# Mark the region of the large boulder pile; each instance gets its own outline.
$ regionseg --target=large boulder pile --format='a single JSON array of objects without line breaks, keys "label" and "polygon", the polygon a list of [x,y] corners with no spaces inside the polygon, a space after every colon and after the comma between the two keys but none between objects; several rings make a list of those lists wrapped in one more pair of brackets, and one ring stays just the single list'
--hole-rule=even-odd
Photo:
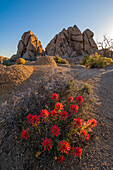
[{"label": "large boulder pile", "polygon": [[94,34],[93,32],[88,29],[86,29],[82,34],[81,32],[75,24],[73,27],[69,27],[66,31],[66,29],[64,29],[52,39],[48,45],[47,44],[46,51],[48,54],[49,55],[55,56],[56,55],[67,57],[73,57],[80,56],[89,55],[97,51],[98,49],[96,44],[93,38]]},{"label": "large boulder pile", "polygon": [[43,48],[40,41],[38,39],[36,35],[34,35],[32,31],[27,31],[29,32],[25,32],[22,36],[21,39],[18,44],[18,47],[17,54],[14,55],[10,58],[13,60],[17,60],[15,59],[21,58],[29,60],[31,60],[31,61],[36,59],[36,56],[41,54],[43,52]]}]

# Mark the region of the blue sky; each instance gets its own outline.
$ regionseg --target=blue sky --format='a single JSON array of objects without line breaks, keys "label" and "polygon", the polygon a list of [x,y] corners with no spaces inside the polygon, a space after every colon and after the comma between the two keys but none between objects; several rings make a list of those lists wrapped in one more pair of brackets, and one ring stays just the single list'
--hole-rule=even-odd
[{"label": "blue sky", "polygon": [[68,28],[70,26],[77,25],[80,30],[83,31],[88,28],[92,30],[95,35],[94,39],[100,41],[102,40],[104,34],[106,34],[113,39],[113,0],[0,0],[0,55],[10,57],[17,51],[17,44],[20,39],[22,34],[26,31],[31,30],[38,38],[42,42],[44,49],[51,39],[64,28]]}]

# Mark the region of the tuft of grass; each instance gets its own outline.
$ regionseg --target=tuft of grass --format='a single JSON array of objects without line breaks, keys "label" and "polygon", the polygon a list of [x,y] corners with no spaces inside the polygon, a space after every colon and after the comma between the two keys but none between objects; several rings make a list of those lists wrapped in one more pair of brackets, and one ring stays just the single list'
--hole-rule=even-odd
[{"label": "tuft of grass", "polygon": [[109,65],[113,64],[113,60],[110,58],[104,57],[101,55],[97,53],[93,54],[95,55],[85,56],[84,56],[82,60],[81,65],[85,65],[86,67],[95,68],[103,68]]},{"label": "tuft of grass", "polygon": [[67,60],[65,59],[63,59],[57,55],[56,56],[54,59],[56,63],[67,64],[69,64]]}]

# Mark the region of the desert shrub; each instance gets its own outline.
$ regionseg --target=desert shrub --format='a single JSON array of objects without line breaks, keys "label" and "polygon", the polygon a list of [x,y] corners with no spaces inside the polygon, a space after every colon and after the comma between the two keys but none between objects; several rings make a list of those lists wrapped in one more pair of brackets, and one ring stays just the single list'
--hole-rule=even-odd
[{"label": "desert shrub", "polygon": [[110,58],[103,57],[103,56],[97,53],[94,54],[96,55],[92,55],[83,57],[81,64],[81,65],[85,65],[86,67],[95,68],[103,68],[109,65],[113,64],[113,60]]},{"label": "desert shrub", "polygon": [[16,60],[16,64],[25,64],[27,62],[22,58],[20,58]]},{"label": "desert shrub", "polygon": [[65,59],[63,59],[57,55],[56,56],[54,59],[56,63],[67,64],[69,64],[67,60]]},{"label": "desert shrub", "polygon": [[21,133],[21,137],[23,138],[23,142],[26,140],[34,141],[36,147],[38,148],[35,150],[35,154],[37,158],[41,156],[43,154],[48,152],[48,156],[50,156],[52,160],[53,159],[57,160],[58,162],[63,163],[65,162],[65,157],[72,155],[76,159],[81,156],[83,148],[83,145],[84,141],[88,141],[90,139],[90,135],[88,135],[92,132],[92,128],[96,126],[97,125],[97,121],[95,119],[91,119],[86,121],[83,121],[79,114],[81,110],[82,103],[84,102],[82,96],[77,96],[74,98],[71,96],[68,97],[64,103],[62,103],[60,99],[58,94],[54,93],[50,101],[51,103],[51,108],[49,107],[44,108],[40,113],[34,114],[28,114],[27,117],[27,124],[25,124]]}]

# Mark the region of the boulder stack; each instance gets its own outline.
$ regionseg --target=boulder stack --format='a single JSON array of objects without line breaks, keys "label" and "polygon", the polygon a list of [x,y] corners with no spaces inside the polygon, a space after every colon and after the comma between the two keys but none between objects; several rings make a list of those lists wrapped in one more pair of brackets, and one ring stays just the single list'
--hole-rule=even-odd
[{"label": "boulder stack", "polygon": [[32,31],[27,31],[29,32],[25,32],[22,36],[21,39],[18,44],[18,47],[17,54],[14,55],[10,58],[13,60],[17,60],[15,59],[21,58],[29,60],[31,60],[31,61],[36,59],[36,56],[39,55],[44,51],[42,47],[41,43],[38,39],[36,35],[34,35]]},{"label": "boulder stack", "polygon": [[69,27],[67,30],[65,29],[62,30],[59,34],[55,35],[55,36],[50,42],[47,46],[46,49],[47,54],[50,55],[54,56],[57,55],[67,57],[73,57],[80,56],[89,55],[97,51],[98,51],[97,45],[96,44],[93,38],[94,34],[93,32],[88,29],[86,29],[82,34],[81,32],[75,24],[73,27]]}]

